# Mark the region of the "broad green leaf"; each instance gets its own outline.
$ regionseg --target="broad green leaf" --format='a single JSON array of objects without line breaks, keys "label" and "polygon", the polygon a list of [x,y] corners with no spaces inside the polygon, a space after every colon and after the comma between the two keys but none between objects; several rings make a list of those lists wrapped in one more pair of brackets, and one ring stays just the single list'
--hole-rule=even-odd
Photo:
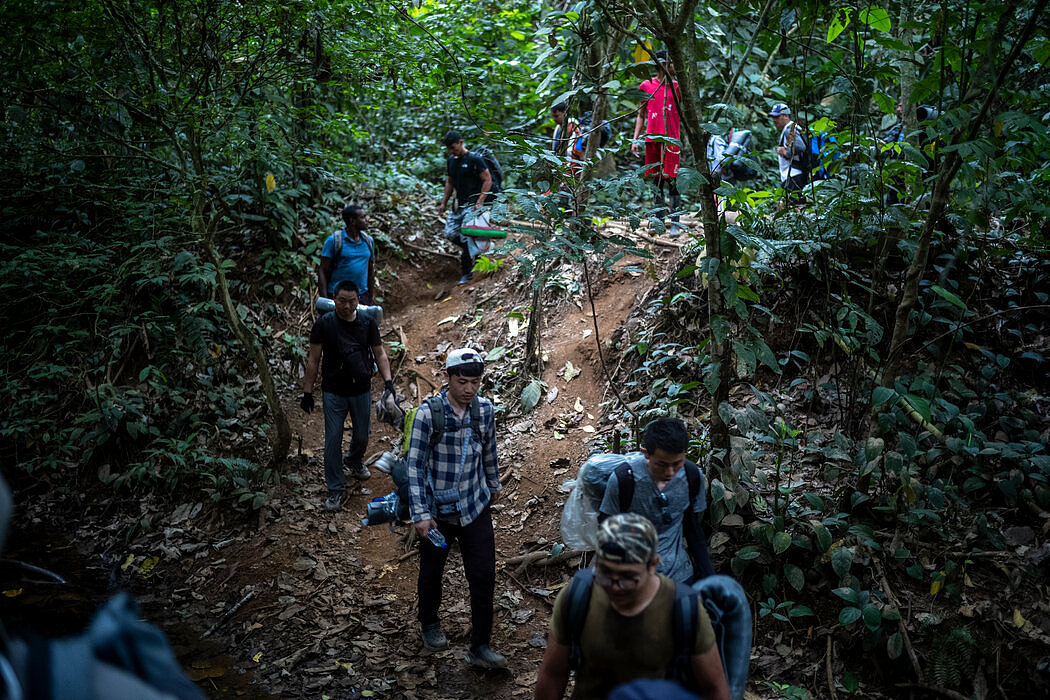
[{"label": "broad green leaf", "polygon": [[872,97],[877,104],[879,108],[884,114],[891,115],[895,113],[896,106],[893,98],[881,92],[875,92]]},{"label": "broad green leaf", "polygon": [[809,616],[813,616],[813,611],[809,607],[801,605],[796,605],[791,608],[789,612],[789,617],[795,618],[796,617]]},{"label": "broad green leaf", "polygon": [[874,388],[872,395],[872,403],[873,407],[877,407],[887,403],[894,399],[896,393],[894,389],[888,387],[878,386]]},{"label": "broad green leaf", "polygon": [[841,587],[833,590],[832,593],[845,600],[852,603],[859,603],[860,599],[859,592],[851,587]]},{"label": "broad green leaf", "polygon": [[529,413],[539,402],[542,392],[542,382],[538,380],[534,379],[523,389],[520,399],[522,411],[524,413]]},{"label": "broad green leaf", "polygon": [[875,605],[870,603],[863,606],[862,613],[865,625],[872,631],[878,630],[881,626],[882,620],[881,610]]},{"label": "broad green leaf", "polygon": [[851,567],[853,558],[852,553],[846,546],[840,546],[832,551],[831,558],[832,567],[836,574],[841,577],[848,573]]},{"label": "broad green leaf", "polygon": [[791,536],[785,532],[777,532],[773,538],[773,549],[775,554],[781,554],[789,548],[792,542]]},{"label": "broad green leaf", "polygon": [[856,607],[847,607],[840,612],[839,619],[840,624],[844,626],[850,625],[862,617],[862,611]]},{"label": "broad green leaf", "polygon": [[816,538],[817,547],[820,552],[827,552],[832,543],[832,538],[830,533],[824,525],[819,523],[813,523],[812,525]]},{"label": "broad green leaf", "polygon": [[507,352],[507,348],[503,346],[499,346],[490,350],[486,355],[485,362],[493,362],[503,358]]},{"label": "broad green leaf", "polygon": [[784,576],[790,586],[797,591],[801,591],[805,583],[805,578],[804,573],[801,568],[793,564],[785,564],[784,569]]},{"label": "broad green leaf", "polygon": [[927,399],[911,394],[907,394],[906,397],[907,401],[922,417],[925,421],[930,422],[931,420],[931,408],[930,403]]},{"label": "broad green leaf", "polygon": [[903,651],[903,642],[901,632],[896,632],[887,639],[887,654],[892,660],[900,657]]},{"label": "broad green leaf", "polygon": [[892,27],[890,18],[888,13],[884,8],[873,5],[859,12],[858,19],[877,31],[884,32],[889,32]]},{"label": "broad green leaf", "polygon": [[957,307],[963,310],[967,310],[967,306],[958,296],[938,285],[932,285],[931,290]]},{"label": "broad green leaf", "polygon": [[847,8],[840,8],[836,13],[831,23],[828,28],[826,41],[830,44],[847,28],[850,22],[851,13],[851,9]]}]

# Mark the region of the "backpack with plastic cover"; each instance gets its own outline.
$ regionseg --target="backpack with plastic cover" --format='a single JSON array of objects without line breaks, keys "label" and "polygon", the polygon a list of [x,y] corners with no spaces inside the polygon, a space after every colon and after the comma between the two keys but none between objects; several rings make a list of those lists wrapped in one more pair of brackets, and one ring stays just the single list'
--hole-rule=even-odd
[{"label": "backpack with plastic cover", "polygon": [[[592,113],[589,110],[582,115],[578,125],[578,136],[573,146],[573,150],[582,156],[586,149],[586,144],[592,129],[591,125],[592,121]],[[612,127],[607,121],[603,121],[599,127],[597,127],[600,132],[599,147],[605,147],[611,139],[612,133]]]},{"label": "backpack with plastic cover", "polygon": [[[140,619],[137,606],[127,594],[121,593],[112,599],[98,612],[86,631],[79,635],[55,640],[10,638],[3,632],[0,652],[0,697],[12,700],[27,698],[50,700],[89,700],[117,698],[134,698],[144,700],[204,700],[205,696],[183,672],[161,630]],[[0,477],[0,547],[11,513],[11,496],[6,484]]]},{"label": "backpack with plastic cover", "polygon": [[564,544],[577,551],[590,551],[595,549],[598,527],[598,514],[609,477],[622,465],[626,464],[635,470],[646,470],[646,458],[641,452],[633,452],[625,455],[602,453],[591,455],[581,466],[579,472],[563,510],[561,521],[561,531]]}]

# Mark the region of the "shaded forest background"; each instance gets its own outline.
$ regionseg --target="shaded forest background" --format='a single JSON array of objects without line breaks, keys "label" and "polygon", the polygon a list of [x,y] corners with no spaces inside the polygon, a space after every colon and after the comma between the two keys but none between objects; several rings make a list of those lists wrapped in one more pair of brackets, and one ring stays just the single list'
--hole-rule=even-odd
[{"label": "shaded forest background", "polygon": [[[307,345],[292,322],[316,295],[313,267],[341,204],[354,196],[403,220],[424,217],[424,201],[438,198],[444,175],[443,133],[451,127],[497,151],[507,176],[498,214],[534,225],[485,267],[506,265],[531,292],[534,329],[551,298],[628,256],[652,257],[632,232],[644,224],[659,234],[636,163],[627,156],[641,80],[652,73],[651,50],[666,48],[679,71],[685,154],[679,188],[702,225],[674,274],[655,278],[643,314],[606,347],[619,358],[619,390],[604,412],[625,442],[652,413],[672,411],[693,420],[711,485],[709,526],[730,550],[731,569],[754,591],[765,630],[803,626],[818,606],[836,608],[843,632],[879,658],[909,660],[916,682],[982,696],[1048,684],[1050,617],[1045,581],[1050,552],[1050,383],[1048,379],[1050,158],[1050,21],[1043,2],[889,2],[879,5],[767,2],[395,3],[67,2],[5,5],[8,33],[0,47],[4,114],[0,298],[5,328],[0,369],[0,453],[5,477],[22,493],[90,487],[173,499],[192,491],[248,515],[265,508],[292,445],[281,396],[298,378]],[[809,188],[810,207],[778,210],[774,131],[765,113],[778,100],[836,140],[824,161],[833,176]],[[550,106],[561,101],[613,124],[614,138],[604,149],[592,138],[578,175],[550,151]],[[720,181],[704,156],[710,139],[732,127],[753,130],[755,178],[737,186]],[[504,359],[517,384],[504,414],[527,412],[543,356],[539,339]],[[932,600],[910,634],[886,578],[905,580]],[[880,137],[899,117],[905,139],[888,143]],[[401,244],[378,230],[379,245],[398,254]],[[543,194],[552,187],[567,191],[569,207]],[[628,225],[613,234],[597,225],[611,219]],[[566,284],[564,262],[586,273]],[[736,216],[721,216],[715,193]]]}]

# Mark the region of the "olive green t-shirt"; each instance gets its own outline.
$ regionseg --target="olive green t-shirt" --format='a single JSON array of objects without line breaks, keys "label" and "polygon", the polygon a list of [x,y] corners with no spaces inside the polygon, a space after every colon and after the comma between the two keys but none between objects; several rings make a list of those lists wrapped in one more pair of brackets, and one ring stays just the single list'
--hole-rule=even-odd
[{"label": "olive green t-shirt", "polygon": [[[659,574],[660,588],[648,606],[639,614],[629,617],[620,614],[612,608],[608,596],[602,587],[594,584],[581,640],[582,664],[576,672],[576,681],[572,699],[606,698],[617,685],[639,678],[665,678],[673,660],[674,652],[672,615],[675,589],[673,580]],[[554,638],[559,644],[569,645],[567,585],[556,598],[551,624]],[[697,654],[707,651],[714,645],[714,632],[705,609],[699,605],[694,649]]]}]

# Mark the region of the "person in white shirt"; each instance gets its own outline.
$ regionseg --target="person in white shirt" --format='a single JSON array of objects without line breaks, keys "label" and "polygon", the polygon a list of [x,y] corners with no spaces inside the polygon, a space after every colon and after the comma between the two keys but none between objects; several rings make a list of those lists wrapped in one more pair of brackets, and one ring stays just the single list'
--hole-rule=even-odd
[{"label": "person in white shirt", "polygon": [[805,204],[804,188],[808,181],[808,174],[806,168],[808,145],[804,132],[804,128],[796,124],[791,118],[791,109],[785,103],[775,103],[768,115],[772,118],[774,126],[779,132],[778,144],[776,150],[778,156],[781,184],[786,194],[787,202],[796,205]]}]

